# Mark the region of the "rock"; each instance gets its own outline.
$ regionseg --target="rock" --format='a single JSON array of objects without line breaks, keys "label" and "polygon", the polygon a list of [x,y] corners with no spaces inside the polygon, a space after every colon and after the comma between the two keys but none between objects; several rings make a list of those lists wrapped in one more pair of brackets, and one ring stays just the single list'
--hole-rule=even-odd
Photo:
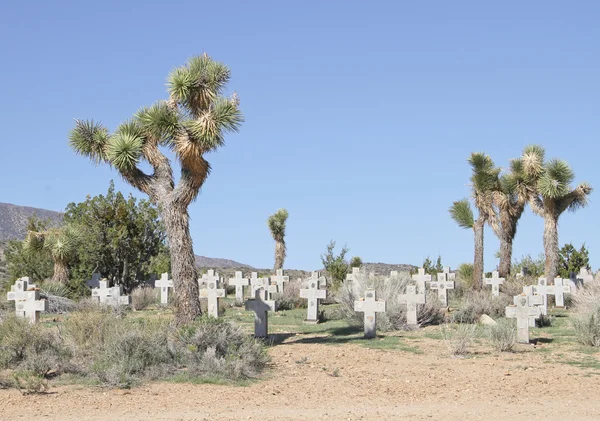
[{"label": "rock", "polygon": [[485,314],[482,314],[479,319],[479,323],[486,326],[490,326],[497,325],[497,322],[495,321],[489,316]]}]

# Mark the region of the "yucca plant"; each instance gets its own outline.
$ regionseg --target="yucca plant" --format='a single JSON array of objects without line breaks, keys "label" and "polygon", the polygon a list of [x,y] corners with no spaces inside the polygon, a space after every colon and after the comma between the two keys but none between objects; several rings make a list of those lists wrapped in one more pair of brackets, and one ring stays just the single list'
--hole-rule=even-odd
[{"label": "yucca plant", "polygon": [[24,248],[27,252],[32,253],[43,251],[48,251],[52,258],[54,263],[54,268],[52,280],[54,282],[63,284],[67,282],[69,278],[69,265],[76,255],[76,252],[81,239],[81,232],[77,227],[70,225],[59,228],[55,228],[43,231],[35,231],[29,230],[24,241]]},{"label": "yucca plant", "polygon": [[535,189],[529,197],[530,206],[535,213],[544,218],[544,235],[543,239],[545,254],[545,276],[549,279],[553,279],[557,274],[559,253],[558,236],[558,221],[560,217],[566,210],[575,211],[587,205],[589,195],[592,191],[592,187],[586,183],[582,183],[572,190],[571,184],[575,178],[574,173],[568,164],[564,161],[556,159],[545,162],[545,150],[540,146],[533,145],[525,149],[523,168],[527,176],[535,180]]},{"label": "yucca plant", "polygon": [[484,265],[484,227],[486,223],[495,216],[494,212],[493,199],[494,192],[498,187],[500,169],[495,167],[495,165],[491,158],[483,153],[472,153],[468,160],[472,168],[472,175],[470,179],[472,192],[471,198],[475,207],[478,212],[478,216],[476,220],[468,198],[453,203],[449,210],[451,217],[461,228],[473,230],[474,236],[473,289],[480,289],[482,284]]},{"label": "yucca plant", "polygon": [[285,233],[286,227],[286,222],[289,215],[287,209],[280,209],[268,218],[268,225],[272,236],[275,241],[275,259],[274,270],[282,269],[283,267],[286,255]]},{"label": "yucca plant", "polygon": [[[223,96],[230,78],[230,70],[223,64],[212,60],[207,54],[190,59],[187,64],[172,71],[168,78],[168,98],[138,111],[133,118],[121,124],[112,134],[103,126],[93,121],[78,120],[70,135],[70,145],[76,152],[89,158],[95,163],[106,163],[114,167],[127,182],[149,196],[150,200],[157,205],[166,228],[170,251],[175,294],[176,322],[180,324],[190,322],[201,314],[194,257],[189,227],[188,207],[196,198],[210,171],[210,165],[204,155],[216,150],[225,144],[225,132],[237,132],[243,120],[237,95]],[[166,148],[173,152],[182,170],[176,186],[170,161],[160,148]],[[138,165],[144,161],[150,165],[153,173],[147,174]]]}]

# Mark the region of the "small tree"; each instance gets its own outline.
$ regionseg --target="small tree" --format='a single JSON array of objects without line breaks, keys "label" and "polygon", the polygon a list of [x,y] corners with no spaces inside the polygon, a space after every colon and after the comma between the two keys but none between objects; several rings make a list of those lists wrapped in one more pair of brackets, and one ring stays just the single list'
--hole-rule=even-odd
[{"label": "small tree", "polygon": [[[168,76],[169,99],[141,109],[132,119],[121,124],[112,135],[106,128],[93,121],[78,121],[70,136],[70,146],[78,153],[89,158],[94,163],[106,163],[114,167],[127,182],[149,196],[150,200],[157,205],[168,236],[175,296],[175,317],[178,324],[190,322],[201,315],[201,310],[192,241],[189,229],[188,207],[196,198],[210,171],[210,165],[204,156],[224,145],[226,132],[237,131],[243,120],[237,95],[227,98],[223,96],[230,78],[230,70],[223,64],[212,60],[207,54],[192,58],[185,66],[177,68]],[[181,174],[176,186],[171,162],[160,148],[166,148],[172,151],[181,169]],[[154,173],[148,175],[138,166],[143,160],[149,164]]]},{"label": "small tree", "polygon": [[581,268],[589,269],[589,252],[584,243],[578,251],[571,243],[567,243],[559,250],[558,273],[561,278],[569,278],[571,273],[578,273]]},{"label": "small tree", "polygon": [[358,267],[359,268],[361,267],[363,263],[362,259],[358,256],[355,256],[351,258],[349,266],[352,268]]},{"label": "small tree", "polygon": [[437,276],[437,273],[442,273],[444,268],[442,262],[441,257],[442,256],[438,255],[435,266],[429,256],[425,258],[421,266],[424,269],[425,273],[433,276]]},{"label": "small tree", "polygon": [[[34,253],[24,249],[25,242],[18,240],[10,240],[4,252],[10,281],[12,282],[21,277],[28,276],[35,282],[41,282],[51,277],[53,273],[53,268],[54,264],[51,256],[48,250],[43,249],[38,252]],[[45,231],[48,227],[48,222],[39,219],[34,216],[28,219],[27,230],[36,232]]]},{"label": "small tree", "polygon": [[349,265],[345,258],[345,257],[349,250],[345,245],[341,250],[340,254],[336,256],[334,253],[336,242],[332,240],[327,246],[327,250],[325,254],[321,255],[321,260],[324,268],[331,279],[331,289],[336,291],[345,279],[349,269]]},{"label": "small tree", "polygon": [[289,215],[286,209],[280,209],[268,218],[268,225],[272,236],[275,241],[275,259],[274,270],[283,269],[284,262],[286,257],[286,247],[285,240],[286,222]]}]

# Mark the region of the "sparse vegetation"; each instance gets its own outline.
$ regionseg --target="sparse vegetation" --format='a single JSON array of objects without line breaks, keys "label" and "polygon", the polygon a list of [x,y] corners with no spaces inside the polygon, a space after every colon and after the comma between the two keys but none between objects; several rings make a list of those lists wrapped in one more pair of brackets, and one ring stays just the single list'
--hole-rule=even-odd
[{"label": "sparse vegetation", "polygon": [[580,342],[585,345],[595,347],[600,347],[600,287],[597,285],[588,285],[577,291],[573,298],[575,305],[575,314],[573,320],[573,326],[577,337]]},{"label": "sparse vegetation", "polygon": [[148,286],[143,287],[139,287],[133,290],[131,294],[132,306],[134,310],[142,310],[158,302],[158,289]]},{"label": "sparse vegetation", "polygon": [[449,351],[452,356],[463,356],[468,354],[470,348],[478,337],[479,336],[478,327],[474,324],[460,323],[460,324],[453,326],[446,324],[442,326],[442,337]]},{"label": "sparse vegetation", "polygon": [[488,337],[493,347],[500,352],[507,352],[512,351],[516,343],[516,336],[517,332],[515,322],[503,318],[496,321],[497,324],[488,327]]},{"label": "sparse vegetation", "polygon": [[493,297],[487,289],[482,291],[470,291],[464,295],[459,306],[452,314],[452,320],[457,323],[477,323],[482,315],[485,314],[493,318],[503,317],[506,306],[512,304],[512,298],[502,293],[499,297]]}]

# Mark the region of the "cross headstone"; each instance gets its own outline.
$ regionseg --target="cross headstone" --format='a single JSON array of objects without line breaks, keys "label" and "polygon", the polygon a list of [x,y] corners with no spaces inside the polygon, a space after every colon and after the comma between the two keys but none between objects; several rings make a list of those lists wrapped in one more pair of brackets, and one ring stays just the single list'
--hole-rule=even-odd
[{"label": "cross headstone", "polygon": [[426,295],[423,293],[417,293],[417,285],[407,285],[405,294],[401,294],[399,297],[400,299],[400,303],[407,304],[407,310],[406,317],[407,325],[412,326],[418,326],[417,311],[417,304],[424,304],[426,301]]},{"label": "cross headstone", "polygon": [[537,294],[541,295],[543,298],[543,302],[540,306],[541,314],[547,315],[547,309],[548,295],[553,293],[553,288],[548,285],[548,280],[544,277],[540,277],[538,280],[538,284],[534,286],[533,291]]},{"label": "cross headstone", "polygon": [[44,299],[40,299],[40,293],[38,289],[30,290],[25,292],[25,300],[16,301],[15,306],[15,310],[17,317],[29,318],[30,323],[35,323],[39,318],[40,311],[48,311],[48,301]]},{"label": "cross headstone", "polygon": [[218,303],[218,298],[225,297],[225,289],[219,289],[216,280],[208,282],[205,289],[200,289],[199,294],[200,299],[207,299],[207,313],[209,317],[219,318]]},{"label": "cross headstone", "polygon": [[454,276],[448,272],[447,273],[446,268],[443,273],[437,273],[437,280],[430,283],[430,290],[437,290],[439,299],[443,306],[446,307],[448,306],[447,291],[455,288]]},{"label": "cross headstone", "polygon": [[251,298],[255,297],[256,293],[256,291],[260,289],[264,289],[267,294],[268,292],[269,282],[269,278],[259,278],[257,272],[253,272],[251,273],[250,284],[251,288],[250,289],[250,298]]},{"label": "cross headstone", "polygon": [[210,282],[213,282],[218,283],[220,279],[219,274],[214,271],[213,269],[209,269],[208,271],[207,269],[207,273],[203,274],[199,280],[198,281],[199,285],[206,285]]},{"label": "cross headstone", "polygon": [[[535,290],[535,286],[529,285],[531,286],[523,286],[523,294],[527,295],[531,305],[540,306],[543,304],[543,296],[539,295]],[[536,318],[532,316],[529,320],[529,327],[536,327]]]},{"label": "cross headstone", "polygon": [[268,311],[276,311],[276,301],[266,300],[266,291],[263,289],[257,289],[255,292],[255,298],[247,300],[245,303],[245,309],[253,311],[255,314],[254,321],[255,319],[255,337],[260,338],[266,338],[268,335]]},{"label": "cross headstone", "polygon": [[[571,293],[571,288],[569,280],[566,280],[562,278],[554,278],[554,284],[546,286],[545,290],[547,295],[555,295],[555,305],[558,307],[564,307],[564,294],[567,294]],[[547,303],[547,297],[546,299],[546,305]]]},{"label": "cross headstone", "polygon": [[168,273],[163,273],[160,279],[156,280],[154,283],[155,288],[160,288],[161,296],[161,304],[168,304],[168,296],[169,288],[174,288],[173,280],[168,278]]},{"label": "cross headstone", "polygon": [[123,294],[123,290],[122,286],[118,285],[111,287],[108,286],[109,284],[108,280],[103,280],[99,281],[99,287],[92,289],[92,298],[95,299],[101,303],[109,305],[114,307],[120,305],[129,305],[131,302],[131,297]]},{"label": "cross headstone", "polygon": [[535,319],[539,318],[542,309],[538,306],[534,306],[530,301],[530,296],[523,294],[514,297],[514,306],[508,306],[505,310],[505,314],[507,318],[517,318],[517,342],[522,343],[529,343],[529,330],[530,324],[529,320],[532,318]]},{"label": "cross headstone", "polygon": [[241,271],[235,271],[235,278],[229,278],[228,283],[230,286],[234,285],[236,292],[236,301],[240,303],[244,301],[244,294],[243,287],[250,285],[250,280],[247,278],[243,278],[243,275]]},{"label": "cross headstone", "polygon": [[587,268],[582,267],[577,275],[572,274],[571,278],[572,284],[571,282],[571,287],[576,287],[574,288],[583,287],[586,283],[592,285],[594,281],[594,276],[589,272]]},{"label": "cross headstone", "polygon": [[364,337],[368,339],[376,337],[376,313],[386,311],[386,301],[376,301],[376,293],[374,289],[367,289],[365,292],[365,298],[354,302],[354,312],[364,312]]},{"label": "cross headstone", "polygon": [[280,293],[279,286],[276,284],[268,284],[266,288],[268,300],[273,300],[274,298],[273,296],[276,294]]},{"label": "cross headstone", "polygon": [[492,277],[490,278],[484,278],[484,281],[486,285],[491,285],[492,287],[492,295],[495,296],[499,296],[499,286],[504,283],[505,279],[506,278],[500,278],[499,276],[499,272],[497,271],[493,271],[492,273]]},{"label": "cross headstone", "polygon": [[358,267],[353,267],[352,269],[352,273],[347,274],[346,277],[346,281],[358,282],[358,279],[360,275],[360,268]]},{"label": "cross headstone", "polygon": [[17,302],[26,300],[27,296],[26,292],[29,289],[35,289],[36,285],[31,283],[30,277],[23,277],[16,280],[14,285],[11,286],[10,291],[7,292],[7,301],[13,301]]},{"label": "cross headstone", "polygon": [[320,278],[317,272],[313,272],[311,278],[308,279],[308,288],[300,290],[300,297],[308,299],[307,316],[306,321],[313,322],[318,322],[318,317],[319,299],[323,299],[327,298],[327,290],[323,289],[319,289],[319,280]]},{"label": "cross headstone", "polygon": [[416,284],[417,288],[417,293],[422,294],[424,294],[426,290],[426,283],[431,282],[432,278],[430,274],[426,274],[424,268],[419,268],[417,274],[413,274],[412,276],[412,280],[414,280]]},{"label": "cross headstone", "polygon": [[92,276],[91,280],[86,281],[86,285],[91,288],[98,288],[99,286],[99,282],[101,279],[101,274],[96,272],[94,272],[93,274],[92,272]]},{"label": "cross headstone", "polygon": [[277,269],[276,274],[277,275],[270,277],[271,283],[275,283],[278,287],[278,291],[282,293],[284,291],[284,287],[285,283],[289,282],[289,276],[284,276],[283,274],[283,270],[281,269]]}]

